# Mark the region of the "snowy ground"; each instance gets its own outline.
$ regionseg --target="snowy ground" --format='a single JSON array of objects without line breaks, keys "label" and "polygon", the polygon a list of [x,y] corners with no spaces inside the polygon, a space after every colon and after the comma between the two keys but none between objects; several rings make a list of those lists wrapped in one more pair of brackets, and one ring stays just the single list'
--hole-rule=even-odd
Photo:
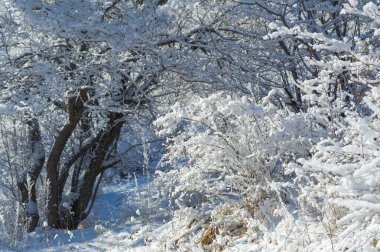
[{"label": "snowy ground", "polygon": [[[103,184],[99,191],[98,197],[91,214],[78,230],[71,231],[57,230],[47,230],[41,227],[31,234],[13,248],[0,248],[0,251],[118,251],[144,251],[148,252],[163,251],[235,251],[251,252],[266,251],[344,251],[338,249],[332,250],[330,240],[325,237],[324,230],[313,229],[314,236],[310,238],[305,230],[299,230],[295,222],[283,221],[276,230],[263,229],[259,232],[255,223],[246,218],[247,212],[241,208],[235,208],[224,205],[216,208],[210,212],[205,208],[199,209],[184,207],[175,211],[169,204],[167,200],[163,200],[155,183],[147,178],[147,176],[139,175],[139,176]],[[204,240],[206,235],[216,224],[219,229],[219,234],[214,234],[211,244]],[[365,250],[361,249],[352,251],[380,251],[368,245]],[[258,234],[264,232],[264,236]]]},{"label": "snowy ground", "polygon": [[138,178],[131,177],[130,179],[122,180],[101,187],[96,203],[90,217],[84,222],[79,230],[69,231],[48,231],[40,228],[26,238],[16,250],[23,251],[152,251],[152,248],[147,246],[152,239],[152,232],[160,226],[169,218],[170,214],[167,207],[163,201],[158,200],[158,194],[154,187],[153,183],[148,181],[146,176],[138,176]]},{"label": "snowy ground", "polygon": [[[0,249],[0,251],[89,251],[162,251],[204,251],[199,244],[199,234],[206,217],[203,212],[190,208],[174,211],[167,201],[161,199],[154,183],[141,175],[130,179],[116,181],[110,184],[105,183],[101,186],[93,211],[87,220],[83,222],[81,228],[73,231],[55,230],[46,230],[41,227],[27,237],[13,249]],[[243,238],[224,248],[225,251],[261,251],[253,244],[248,242]]]},{"label": "snowy ground", "polygon": [[[215,249],[208,249],[200,245],[200,241],[210,221],[209,212],[205,209],[197,210],[191,207],[174,210],[167,201],[162,199],[155,183],[142,174],[128,179],[115,181],[111,183],[104,183],[100,188],[96,202],[90,216],[84,221],[79,229],[74,231],[54,230],[47,230],[42,227],[38,228],[15,247],[10,249],[0,248],[0,251],[109,251],[145,251],[149,252],[162,251],[215,251]],[[236,239],[225,240],[223,236],[215,237],[220,244],[224,244],[223,251],[270,251],[251,239],[252,235],[247,233]],[[239,213],[221,217],[222,225],[239,223]],[[226,222],[222,222],[226,216]]]}]

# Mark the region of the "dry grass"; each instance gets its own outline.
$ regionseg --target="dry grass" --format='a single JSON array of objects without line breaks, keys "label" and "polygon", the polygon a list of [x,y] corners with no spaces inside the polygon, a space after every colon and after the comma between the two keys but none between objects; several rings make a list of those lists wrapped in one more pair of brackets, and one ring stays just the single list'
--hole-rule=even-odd
[{"label": "dry grass", "polygon": [[212,244],[216,237],[217,232],[217,228],[216,227],[212,227],[207,229],[206,230],[201,237],[200,242],[201,245],[204,246]]}]

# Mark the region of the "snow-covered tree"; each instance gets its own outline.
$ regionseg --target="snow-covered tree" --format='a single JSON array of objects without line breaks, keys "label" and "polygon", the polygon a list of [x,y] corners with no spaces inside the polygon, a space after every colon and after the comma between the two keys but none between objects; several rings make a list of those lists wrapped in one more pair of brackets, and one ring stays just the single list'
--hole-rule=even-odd
[{"label": "snow-covered tree", "polygon": [[[24,151],[24,157],[29,157],[30,162],[18,168],[18,186],[21,194],[20,201],[25,209],[28,231],[34,230],[40,220],[38,210],[45,207],[38,205],[36,187],[40,176],[44,176],[47,195],[45,196],[48,226],[55,228],[76,228],[81,221],[88,216],[95,198],[97,189],[105,170],[117,164],[120,160],[116,150],[118,141],[123,125],[128,123],[128,118],[153,111],[152,99],[163,90],[162,85],[158,80],[165,67],[165,52],[160,49],[169,43],[160,34],[164,30],[170,30],[169,21],[164,14],[159,16],[156,10],[166,1],[139,1],[127,3],[116,1],[111,2],[93,1],[66,2],[62,1],[6,1],[1,8],[2,63],[1,68],[1,111],[4,130],[12,130],[7,123],[13,120],[28,125],[29,145]],[[10,153],[12,159],[17,159],[16,153]]]},{"label": "snow-covered tree", "polygon": [[[206,98],[197,98],[174,106],[171,112],[156,120],[160,133],[172,135],[168,144],[167,161],[178,168],[161,176],[176,196],[189,197],[185,193],[201,192],[205,199],[227,199],[232,196],[249,200],[255,199],[254,193],[246,193],[250,190],[255,191],[257,185],[272,185],[264,189],[268,192],[277,188],[272,175],[275,166],[285,165],[289,160],[301,157],[289,172],[295,179],[295,184],[283,183],[285,187],[293,187],[293,195],[298,196],[298,218],[304,221],[300,223],[291,213],[281,213],[286,217],[276,232],[287,232],[294,227],[294,232],[283,243],[308,244],[312,247],[331,245],[333,249],[361,248],[370,249],[378,246],[378,204],[377,200],[378,172],[377,154],[378,144],[378,85],[379,75],[378,52],[378,26],[379,6],[370,1],[273,1],[243,1],[239,3],[246,8],[244,15],[256,18],[255,22],[267,25],[268,30],[256,30],[264,38],[263,42],[250,45],[254,49],[245,55],[244,62],[251,62],[260,70],[254,79],[261,90],[269,87],[267,92],[252,92],[252,97],[244,102],[230,94],[212,95]],[[240,40],[240,46],[245,43],[253,43],[255,34]],[[275,113],[268,113],[267,103],[276,105]],[[325,138],[315,148],[311,148],[321,137]],[[285,222],[294,226],[284,231]],[[273,83],[268,86],[268,76]],[[317,245],[318,238],[324,241]],[[266,62],[262,61],[262,56],[266,56]],[[253,31],[244,30],[246,35]],[[247,109],[257,106],[258,110]],[[265,197],[259,200],[263,205]],[[286,139],[279,136],[288,134]],[[266,68],[259,68],[262,63]],[[238,27],[242,32],[243,25]],[[347,242],[355,238],[352,243]]]},{"label": "snow-covered tree", "polygon": [[[343,250],[365,250],[369,251],[378,249],[379,231],[378,187],[379,167],[378,157],[379,145],[378,139],[379,133],[379,88],[378,31],[379,27],[378,18],[380,13],[378,5],[372,2],[365,3],[354,1],[350,1],[343,6],[340,14],[354,17],[357,21],[354,32],[349,33],[340,40],[331,38],[322,34],[299,31],[294,36],[312,37],[319,41],[313,46],[326,53],[321,55],[321,61],[310,62],[319,70],[318,76],[304,82],[302,88],[306,93],[304,97],[314,107],[308,111],[330,123],[330,136],[320,141],[312,150],[312,159],[298,159],[298,165],[293,165],[291,170],[296,172],[300,195],[299,200],[309,222],[320,223],[324,228],[317,230],[321,226],[316,225],[312,226],[303,225],[303,230],[308,229],[308,234],[319,238],[331,244],[332,249]],[[331,87],[335,85],[334,92],[331,94]]]}]

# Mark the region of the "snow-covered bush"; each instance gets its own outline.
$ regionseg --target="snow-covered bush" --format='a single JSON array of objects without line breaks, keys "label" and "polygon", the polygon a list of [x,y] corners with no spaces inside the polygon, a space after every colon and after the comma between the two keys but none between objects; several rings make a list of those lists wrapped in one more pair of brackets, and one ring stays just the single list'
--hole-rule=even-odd
[{"label": "snow-covered bush", "polygon": [[[329,229],[330,237],[324,237],[332,240],[331,241],[338,250],[375,250],[380,248],[380,199],[379,195],[380,187],[380,102],[380,87],[373,87],[369,93],[362,100],[370,111],[370,115],[361,117],[354,113],[349,114],[346,119],[349,125],[342,129],[343,138],[328,138],[321,141],[314,149],[313,157],[307,160],[300,159],[301,166],[293,165],[292,169],[297,172],[298,181],[307,180],[308,182],[300,191],[300,203],[305,201],[309,202],[304,207],[314,207],[314,211],[308,213],[310,219],[325,225],[327,222]],[[313,219],[310,213],[315,214]]]},{"label": "snow-covered bush", "polygon": [[[250,221],[260,221],[255,225],[263,224],[269,228],[275,222],[274,210],[278,208],[285,199],[282,187],[278,187],[275,181],[285,181],[286,177],[282,171],[283,164],[300,157],[306,157],[312,144],[320,138],[324,132],[307,116],[280,109],[268,103],[270,97],[264,100],[263,104],[256,104],[247,97],[234,97],[225,93],[217,93],[204,98],[196,97],[187,104],[178,103],[172,107],[172,111],[159,118],[155,122],[159,134],[168,137],[167,144],[167,151],[162,162],[170,165],[174,168],[167,172],[158,173],[162,184],[180,207],[197,207],[208,201],[213,208],[218,204],[226,204],[233,201],[236,209],[245,209],[248,213]],[[218,226],[212,220],[209,226]]]},{"label": "snow-covered bush", "polygon": [[298,218],[303,221],[286,219],[278,226],[278,232],[291,222],[294,235],[288,237],[287,243],[297,244],[301,242],[310,249],[323,249],[327,244],[332,250],[369,251],[377,251],[379,247],[380,220],[379,187],[380,170],[379,155],[380,145],[379,138],[380,134],[379,79],[379,20],[379,8],[374,2],[360,1],[348,1],[340,11],[340,16],[350,19],[355,15],[357,22],[347,22],[346,29],[353,29],[340,37],[332,37],[322,33],[309,31],[300,26],[290,30],[279,29],[275,36],[280,35],[315,41],[313,47],[320,57],[306,60],[308,65],[315,70],[315,76],[304,81],[298,85],[305,93],[303,100],[309,104],[308,113],[314,116],[325,127],[329,129],[329,137],[322,139],[312,150],[312,159],[298,159],[298,164],[291,165],[289,171],[297,174],[295,184],[298,188]]},{"label": "snow-covered bush", "polygon": [[[258,209],[269,202],[270,214],[278,213],[283,217],[273,232],[267,228],[262,241],[276,248],[292,251],[301,247],[307,247],[312,250],[329,246],[333,249],[375,249],[378,244],[378,181],[379,176],[378,153],[378,101],[379,59],[379,7],[371,1],[327,1],[316,10],[312,8],[314,1],[307,1],[303,4],[295,4],[281,14],[274,14],[269,27],[270,31],[264,38],[268,44],[280,44],[284,52],[273,50],[270,54],[275,61],[279,60],[284,66],[274,66],[287,72],[283,78],[288,83],[282,89],[270,91],[261,104],[220,93],[204,98],[195,98],[184,104],[177,104],[170,112],[156,121],[160,134],[171,136],[165,161],[177,168],[167,173],[160,176],[181,206],[193,206],[212,199],[216,202],[224,202],[232,198],[242,200],[258,199]],[[287,185],[297,198],[297,204],[291,212],[284,207],[281,211],[275,211],[277,207],[273,202],[274,191],[282,190]],[[295,184],[285,183],[281,186],[273,181],[286,181],[286,177],[277,169],[292,159],[298,163],[290,166],[289,174],[296,174]],[[271,13],[281,13],[281,6],[269,0],[268,5],[256,4]],[[315,142],[321,142],[311,151],[312,159],[308,157],[310,149]],[[304,17],[296,16],[297,10],[306,13]],[[293,113],[288,111],[284,105],[290,103]],[[257,194],[259,188],[264,194]],[[280,179],[274,177],[281,174]],[[333,20],[320,25],[327,20]]]},{"label": "snow-covered bush", "polygon": [[227,204],[218,206],[211,211],[204,211],[204,209],[184,208],[176,211],[172,220],[159,229],[161,232],[155,233],[156,237],[154,242],[150,246],[157,248],[157,251],[170,251],[193,250],[197,249],[200,251],[220,251],[232,247],[238,243],[251,242],[259,238],[262,234],[262,230],[258,227],[260,224],[252,218],[251,214],[247,209]]},{"label": "snow-covered bush", "polygon": [[[195,191],[204,193],[207,197],[222,199],[226,196],[245,196],[257,190],[256,185],[269,185],[277,163],[280,159],[291,155],[295,152],[300,153],[307,151],[308,145],[303,146],[305,141],[299,140],[299,146],[286,146],[282,144],[293,138],[294,134],[307,131],[307,125],[299,123],[297,128],[290,124],[282,123],[286,114],[278,111],[275,107],[257,105],[249,101],[246,96],[241,99],[235,98],[223,93],[217,93],[205,98],[195,97],[190,104],[182,104],[178,103],[172,107],[172,111],[157,119],[155,123],[161,136],[169,136],[167,148],[168,152],[163,159],[177,168],[169,172],[168,178],[172,178],[179,183],[174,192],[187,191]],[[305,118],[296,118],[300,121]],[[278,134],[279,130],[284,134]],[[288,125],[288,129],[283,128]]]}]

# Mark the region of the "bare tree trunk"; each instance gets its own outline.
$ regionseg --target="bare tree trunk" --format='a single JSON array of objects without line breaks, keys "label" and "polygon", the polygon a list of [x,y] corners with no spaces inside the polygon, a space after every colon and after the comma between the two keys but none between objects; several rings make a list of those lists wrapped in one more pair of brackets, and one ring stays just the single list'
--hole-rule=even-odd
[{"label": "bare tree trunk", "polygon": [[32,119],[32,120],[28,122],[29,130],[29,139],[31,146],[32,155],[31,156],[31,163],[30,167],[23,176],[21,181],[19,181],[18,186],[21,193],[21,201],[26,214],[27,231],[30,232],[34,230],[38,224],[39,220],[39,215],[37,203],[36,186],[37,180],[40,174],[45,161],[45,154],[44,147],[42,143],[41,134],[38,121],[36,119]]},{"label": "bare tree trunk", "polygon": [[[105,171],[106,167],[103,166],[109,152],[117,141],[120,134],[121,129],[123,125],[122,114],[115,113],[111,113],[107,129],[103,132],[99,141],[92,154],[90,162],[84,171],[84,173],[81,177],[80,181],[74,184],[75,188],[71,188],[77,196],[76,200],[73,202],[69,212],[62,213],[61,218],[61,226],[68,229],[76,229],[81,221],[87,217],[90,211],[89,206],[90,201],[94,201],[94,189],[97,179],[97,177]],[[98,182],[100,184],[100,176]]]},{"label": "bare tree trunk", "polygon": [[59,163],[64,149],[69,139],[72,135],[76,127],[80,120],[82,114],[84,110],[84,108],[81,96],[73,96],[68,98],[68,104],[67,104],[69,116],[69,120],[59,133],[59,134],[56,138],[48,159],[46,167],[47,175],[47,199],[48,221],[48,225],[53,228],[60,228],[60,221],[59,206],[60,200],[59,177]]}]

